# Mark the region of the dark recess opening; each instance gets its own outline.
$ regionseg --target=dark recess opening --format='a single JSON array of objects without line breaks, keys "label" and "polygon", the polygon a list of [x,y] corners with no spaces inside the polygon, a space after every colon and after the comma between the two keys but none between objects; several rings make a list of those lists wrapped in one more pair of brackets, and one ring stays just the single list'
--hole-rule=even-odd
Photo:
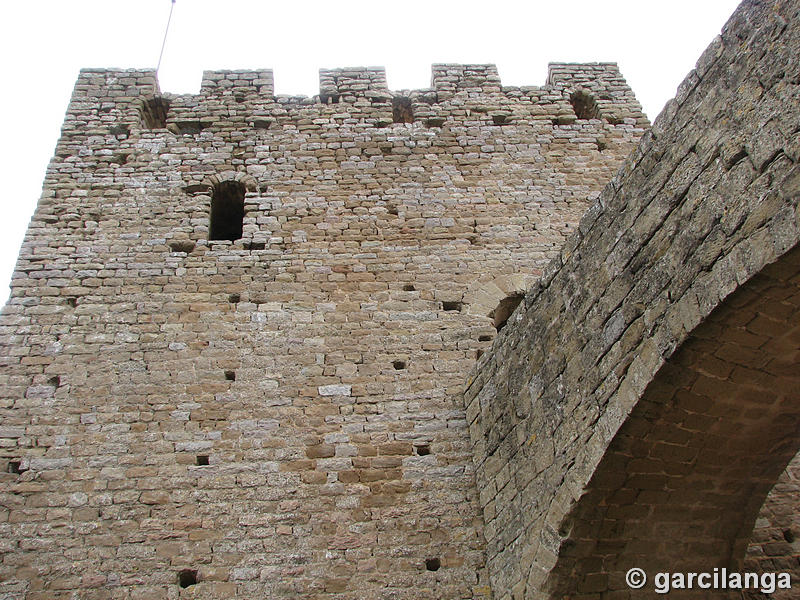
[{"label": "dark recess opening", "polygon": [[229,303],[239,303],[241,299],[239,294],[230,294],[228,298]]},{"label": "dark recess opening", "polygon": [[162,129],[166,128],[167,116],[170,104],[168,100],[160,96],[156,96],[148,100],[143,101],[142,109],[142,117],[144,126],[148,129]]},{"label": "dark recess opening", "polygon": [[415,291],[415,286],[411,284],[407,284],[403,286],[403,290],[406,291]]},{"label": "dark recess opening", "polygon": [[175,252],[191,253],[195,247],[195,243],[189,240],[173,240],[169,242],[170,251]]},{"label": "dark recess opening", "polygon": [[393,115],[393,121],[396,123],[413,123],[413,111],[410,99],[406,97],[396,97],[392,99]]},{"label": "dark recess opening", "polygon": [[397,360],[393,362],[393,366],[395,370],[402,370],[406,368],[406,361]]},{"label": "dark recess opening", "polygon": [[20,474],[25,471],[21,468],[21,461],[9,461],[7,468],[7,472],[13,474]]},{"label": "dark recess opening", "polygon": [[600,112],[595,100],[590,94],[582,90],[579,90],[570,95],[570,102],[578,119],[586,120],[591,119],[600,119]]},{"label": "dark recess opening", "polygon": [[488,316],[493,319],[494,325],[498,332],[504,327],[508,319],[523,299],[523,295],[513,295],[503,299],[498,305]]},{"label": "dark recess opening", "polygon": [[236,376],[235,371],[230,370],[226,370],[225,373],[225,379],[229,381],[234,381],[236,380]]},{"label": "dark recess opening", "polygon": [[491,341],[492,339],[492,337],[488,335],[481,335],[480,337],[479,335],[478,341],[481,342]]},{"label": "dark recess opening", "polygon": [[415,448],[417,455],[421,456],[425,456],[430,454],[430,448],[429,444],[420,444],[415,446]]},{"label": "dark recess opening", "polygon": [[196,465],[199,466],[208,466],[209,464],[209,456],[207,455],[197,455],[196,460]]},{"label": "dark recess opening", "polygon": [[49,385],[55,387],[59,387],[61,383],[60,376],[54,376],[49,379],[48,382]]},{"label": "dark recess opening", "polygon": [[462,303],[457,301],[443,301],[442,306],[444,311],[449,311],[460,312],[462,307]]},{"label": "dark recess opening", "polygon": [[790,544],[794,542],[795,538],[794,533],[789,529],[784,529],[782,532],[783,537],[786,542],[790,543]]},{"label": "dark recess opening", "polygon": [[197,583],[197,570],[185,569],[178,572],[178,583],[181,588],[186,588]]},{"label": "dark recess opening", "polygon": [[436,571],[440,568],[441,564],[440,560],[437,556],[436,558],[432,558],[426,559],[425,563],[427,571]]},{"label": "dark recess opening", "polygon": [[234,241],[242,237],[243,226],[245,187],[237,181],[225,181],[214,186],[212,196],[209,235],[209,240],[223,240]]},{"label": "dark recess opening", "polygon": [[125,124],[119,124],[121,125],[112,126],[109,131],[113,135],[123,137],[127,137],[130,133],[130,129],[129,125]]}]

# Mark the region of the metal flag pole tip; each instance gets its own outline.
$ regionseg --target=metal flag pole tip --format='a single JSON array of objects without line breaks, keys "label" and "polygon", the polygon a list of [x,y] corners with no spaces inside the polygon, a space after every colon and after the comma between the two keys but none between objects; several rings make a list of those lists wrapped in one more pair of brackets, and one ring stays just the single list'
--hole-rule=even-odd
[{"label": "metal flag pole tip", "polygon": [[171,20],[174,7],[176,0],[171,0],[171,5],[168,19],[160,52],[158,62],[156,69],[156,76],[160,68],[161,63],[165,47],[167,37]]}]

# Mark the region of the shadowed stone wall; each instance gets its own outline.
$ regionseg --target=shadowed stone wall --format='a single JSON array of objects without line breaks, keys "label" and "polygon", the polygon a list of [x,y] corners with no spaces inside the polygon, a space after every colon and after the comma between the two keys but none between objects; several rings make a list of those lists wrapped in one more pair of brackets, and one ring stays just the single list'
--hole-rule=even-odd
[{"label": "shadowed stone wall", "polygon": [[464,381],[477,356],[496,336],[497,305],[531,286],[649,124],[615,64],[553,64],[545,86],[503,87],[492,65],[435,65],[430,90],[388,91],[382,68],[324,69],[318,97],[274,96],[271,70],[206,72],[199,95],[160,94],[152,71],[85,70],[78,79],[60,139],[19,258],[0,329],[0,597],[5,599],[212,598],[460,599],[490,597],[483,536],[463,401]]},{"label": "shadowed stone wall", "polygon": [[723,566],[741,568],[750,534],[765,495],[798,449],[800,423],[797,253],[800,143],[800,2],[786,0],[743,3],[698,62],[636,150],[586,214],[575,233],[529,293],[472,374],[466,395],[467,415],[474,451],[479,497],[484,517],[489,571],[495,598],[640,598],[654,593],[630,591],[623,580],[626,570],[634,566],[665,571]]}]

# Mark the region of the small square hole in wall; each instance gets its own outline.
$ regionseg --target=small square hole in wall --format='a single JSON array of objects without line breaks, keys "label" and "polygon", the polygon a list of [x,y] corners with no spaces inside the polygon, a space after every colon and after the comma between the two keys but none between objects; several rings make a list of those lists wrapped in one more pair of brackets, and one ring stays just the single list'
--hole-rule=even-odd
[{"label": "small square hole in wall", "polygon": [[395,370],[402,370],[406,369],[406,362],[401,360],[397,360],[392,363]]},{"label": "small square hole in wall", "polygon": [[415,291],[416,289],[414,285],[410,284],[407,284],[403,286],[403,290],[406,291]]},{"label": "small square hole in wall", "polygon": [[196,458],[196,465],[199,466],[208,466],[209,464],[209,456],[207,455],[197,455]]},{"label": "small square hole in wall", "polygon": [[225,374],[225,379],[229,381],[235,381],[236,379],[236,375],[235,371],[231,370],[226,370],[224,374]]},{"label": "small square hole in wall", "polygon": [[431,558],[426,559],[425,564],[427,571],[436,571],[440,568],[441,564],[440,559],[437,557]]},{"label": "small square hole in wall", "polygon": [[416,444],[414,448],[418,456],[425,456],[431,453],[429,444]]},{"label": "small square hole in wall", "polygon": [[228,298],[229,303],[236,304],[234,303],[239,303],[241,299],[239,294],[230,294]]},{"label": "small square hole in wall", "polygon": [[460,312],[462,308],[462,303],[457,301],[443,301],[442,306],[444,311]]},{"label": "small square hole in wall", "polygon": [[478,341],[481,342],[491,341],[492,339],[492,337],[488,335],[481,335],[480,337],[479,335]]},{"label": "small square hole in wall", "polygon": [[25,471],[21,466],[21,461],[13,460],[8,462],[7,468],[7,472],[13,474],[19,475]]},{"label": "small square hole in wall", "polygon": [[51,377],[48,381],[48,384],[53,387],[59,387],[61,384],[60,376],[53,376],[55,377]]},{"label": "small square hole in wall", "polygon": [[186,588],[196,584],[198,580],[198,574],[197,570],[187,569],[183,569],[178,574],[178,583],[181,588]]}]

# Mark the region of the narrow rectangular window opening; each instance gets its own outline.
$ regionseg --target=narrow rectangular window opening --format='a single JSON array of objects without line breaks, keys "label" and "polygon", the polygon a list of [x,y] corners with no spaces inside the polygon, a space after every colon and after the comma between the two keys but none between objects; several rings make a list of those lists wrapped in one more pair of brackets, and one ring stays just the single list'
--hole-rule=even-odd
[{"label": "narrow rectangular window opening", "polygon": [[396,123],[412,123],[414,122],[412,105],[410,99],[406,97],[396,97],[392,99],[393,115],[393,121]]},{"label": "narrow rectangular window opening", "polygon": [[593,96],[584,90],[579,90],[571,94],[570,98],[570,102],[578,119],[585,120],[600,118],[600,112],[597,104]]},{"label": "narrow rectangular window opening", "polygon": [[224,181],[214,186],[212,194],[209,234],[209,240],[214,241],[225,240],[234,241],[242,237],[244,213],[244,206],[245,188],[239,181]]},{"label": "narrow rectangular window opening", "polygon": [[142,121],[145,128],[153,130],[166,128],[167,116],[170,104],[169,100],[160,96],[154,96],[153,98],[143,101],[141,109]]}]

